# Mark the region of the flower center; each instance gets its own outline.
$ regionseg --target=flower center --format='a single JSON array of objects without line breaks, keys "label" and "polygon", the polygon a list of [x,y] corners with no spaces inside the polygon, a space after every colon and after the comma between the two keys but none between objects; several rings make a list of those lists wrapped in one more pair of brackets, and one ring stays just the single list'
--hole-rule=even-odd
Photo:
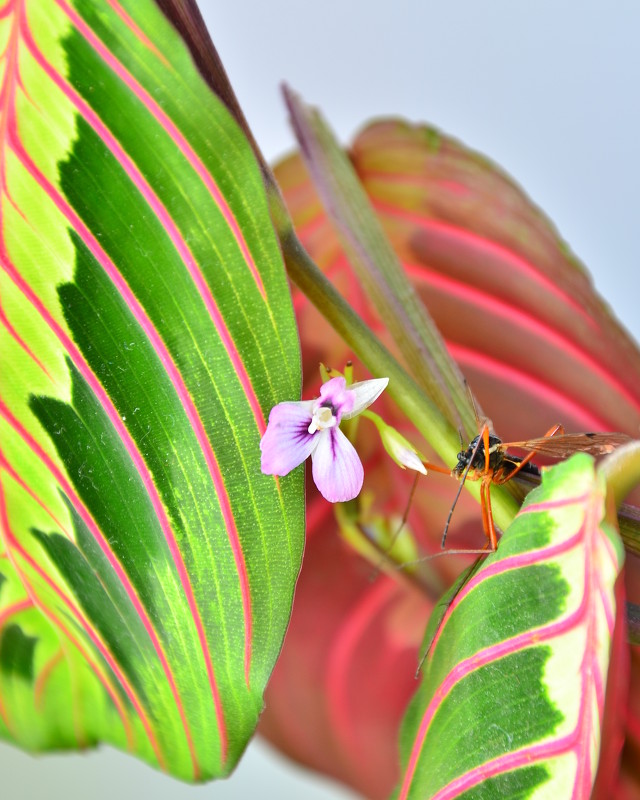
[{"label": "flower center", "polygon": [[329,428],[334,427],[337,423],[337,418],[334,414],[334,408],[330,405],[319,405],[313,412],[312,419],[308,428],[308,433],[313,434],[318,431],[322,431]]}]

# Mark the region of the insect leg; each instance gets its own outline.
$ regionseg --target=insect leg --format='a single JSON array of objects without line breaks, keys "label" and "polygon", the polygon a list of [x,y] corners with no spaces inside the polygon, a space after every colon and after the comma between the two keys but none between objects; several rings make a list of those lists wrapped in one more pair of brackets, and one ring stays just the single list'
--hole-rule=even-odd
[{"label": "insect leg", "polygon": [[[494,482],[499,485],[505,483],[512,478],[527,464],[533,459],[537,452],[534,448],[522,459],[514,470],[505,475],[498,476],[494,478]],[[543,438],[550,438],[556,435],[564,435],[564,426],[557,424],[548,430],[545,434]]]},{"label": "insect leg", "polygon": [[492,552],[497,549],[497,536],[494,522],[492,512],[490,489],[492,481],[492,473],[487,473],[482,480],[480,493],[482,513],[483,528]]},{"label": "insect leg", "polygon": [[[483,441],[483,437],[479,436],[477,442],[465,469],[460,479],[459,485],[452,505],[447,518],[444,529],[441,542],[441,548],[444,549],[449,526],[457,503],[470,470],[475,460],[476,455],[479,449],[480,445]],[[489,429],[486,422],[483,427],[486,428],[486,433],[487,439]]]},{"label": "insect leg", "polygon": [[427,461],[421,461],[428,473],[429,471],[433,471],[451,476],[451,469],[438,465],[432,463]]},{"label": "insect leg", "polygon": [[482,564],[485,556],[488,555],[488,551],[481,552],[479,558],[468,568],[459,577],[447,594],[446,600],[441,600],[434,608],[433,615],[439,615],[432,634],[429,640],[424,642],[415,675],[417,679],[421,670],[431,651],[442,627],[450,607],[458,595],[466,585],[474,576]]},{"label": "insect leg", "polygon": [[483,442],[485,459],[485,475],[490,472],[490,435],[489,425],[485,422],[482,427],[480,434],[481,438]]}]

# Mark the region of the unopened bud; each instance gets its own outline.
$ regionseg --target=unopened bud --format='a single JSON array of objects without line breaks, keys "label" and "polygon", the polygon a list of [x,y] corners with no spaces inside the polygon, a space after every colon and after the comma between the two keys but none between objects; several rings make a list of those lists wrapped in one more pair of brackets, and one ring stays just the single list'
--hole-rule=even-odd
[{"label": "unopened bud", "polygon": [[404,469],[408,468],[426,475],[427,471],[416,450],[397,430],[385,423],[377,426],[380,433],[383,445],[388,453],[399,466]]}]

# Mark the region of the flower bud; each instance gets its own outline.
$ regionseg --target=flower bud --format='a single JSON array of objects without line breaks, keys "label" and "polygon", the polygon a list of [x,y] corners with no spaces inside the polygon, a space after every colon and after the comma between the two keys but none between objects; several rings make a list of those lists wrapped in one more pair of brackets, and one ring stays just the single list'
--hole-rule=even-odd
[{"label": "flower bud", "polygon": [[396,463],[403,469],[409,468],[422,474],[427,475],[427,471],[423,463],[417,450],[411,445],[409,441],[394,428],[386,423],[376,414],[377,419],[373,419],[374,414],[370,411],[368,415],[374,421],[381,437],[382,442],[387,452]]}]

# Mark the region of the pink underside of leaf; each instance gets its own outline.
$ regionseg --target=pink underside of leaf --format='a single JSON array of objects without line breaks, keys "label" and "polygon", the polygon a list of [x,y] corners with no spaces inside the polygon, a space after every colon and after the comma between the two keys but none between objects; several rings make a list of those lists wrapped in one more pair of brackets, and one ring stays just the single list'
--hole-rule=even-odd
[{"label": "pink underside of leaf", "polygon": [[[414,772],[432,719],[443,699],[461,679],[482,666],[513,652],[548,641],[583,622],[586,624],[587,644],[580,671],[583,685],[577,722],[573,731],[564,737],[500,756],[460,776],[432,796],[432,800],[448,800],[501,773],[530,765],[538,761],[574,752],[578,766],[571,798],[578,800],[587,796],[591,788],[593,773],[589,743],[589,734],[593,724],[591,694],[595,693],[601,717],[604,703],[603,678],[597,660],[593,655],[596,647],[594,614],[589,612],[595,595],[602,596],[603,590],[597,571],[593,569],[589,556],[602,542],[595,543],[601,514],[601,505],[589,500],[589,493],[566,500],[534,504],[524,509],[522,513],[532,513],[575,504],[586,505],[584,522],[576,534],[560,544],[506,558],[492,565],[470,581],[454,600],[445,617],[449,616],[453,609],[479,582],[489,576],[522,566],[541,562],[576,547],[585,549],[584,570],[585,591],[579,607],[560,622],[555,622],[517,636],[510,640],[491,646],[456,665],[437,690],[423,716],[409,759],[398,800],[408,797]],[[611,548],[607,548],[610,559],[615,557]],[[432,647],[438,646],[435,639]]]},{"label": "pink underside of leaf", "polygon": [[[571,419],[585,430],[605,430],[611,427],[611,421],[587,409],[582,402],[572,400],[565,392],[557,389],[551,384],[531,375],[527,372],[494,358],[479,350],[474,350],[464,345],[447,340],[447,348],[453,358],[464,368],[472,368],[483,374],[489,375],[515,388],[519,388],[540,400],[541,405],[558,410],[561,419]],[[347,261],[342,259],[333,263],[325,269],[327,276],[333,276],[340,272]],[[294,296],[294,309],[299,318],[308,301],[299,293]]]},{"label": "pink underside of leaf", "polygon": [[6,555],[18,575],[31,603],[47,617],[79,651],[108,694],[117,710],[126,733],[129,748],[133,750],[135,746],[132,728],[122,701],[107,676],[79,641],[56,615],[45,604],[41,603],[26,574],[16,559],[17,554],[35,572],[60,599],[111,668],[136,711],[140,719],[160,766],[164,768],[164,759],[151,725],[136,694],[117,664],[94,630],[81,613],[33,558],[21,546],[12,531],[10,523],[4,490],[0,482],[0,520],[5,539]]},{"label": "pink underside of leaf", "polygon": [[[431,234],[438,233],[444,240],[449,240],[457,245],[464,244],[471,253],[482,254],[482,258],[501,265],[500,269],[506,274],[520,274],[523,280],[532,281],[543,289],[544,293],[554,296],[571,308],[572,312],[576,313],[592,328],[598,329],[597,324],[591,315],[580,306],[572,296],[563,291],[553,282],[526,260],[503,245],[461,227],[445,222],[410,213],[388,203],[370,198],[374,208],[382,216],[402,220],[421,230],[427,231]],[[319,207],[317,215],[306,220],[304,224],[297,227],[298,234],[304,240],[313,234],[322,224],[326,224],[326,218]]]},{"label": "pink underside of leaf", "polygon": [[483,291],[430,270],[412,265],[405,266],[416,284],[424,283],[436,287],[454,297],[462,303],[468,303],[478,308],[499,328],[501,318],[507,320],[524,331],[534,339],[546,341],[552,349],[568,354],[571,359],[582,364],[586,370],[610,384],[613,391],[625,397],[632,406],[640,411],[640,402],[615,376],[605,370],[599,361],[593,358],[589,352],[580,348],[574,343],[532,315],[515,308]]},{"label": "pink underside of leaf", "polygon": [[139,40],[166,68],[170,68],[170,64],[163,54],[158,49],[148,38],[117,0],[106,0],[107,4],[115,11],[124,23],[134,34]]},{"label": "pink underside of leaf", "polygon": [[[640,411],[640,401],[619,379],[588,352],[553,328],[527,312],[516,308],[488,293],[423,266],[405,263],[405,267],[416,286],[424,285],[434,287],[458,301],[478,308],[487,319],[497,320],[504,319],[525,332],[535,341],[543,341],[554,351],[566,354],[572,361],[582,364],[589,374],[610,385],[612,392],[626,400],[631,407]],[[587,428],[609,428],[612,422],[585,410],[584,404],[575,402],[552,387],[480,352],[473,351],[455,343],[447,342],[448,348],[454,358],[483,371],[488,369],[490,374],[501,372],[503,377],[516,385],[527,383],[555,407],[564,408],[576,419],[584,418]],[[499,257],[505,264],[504,268],[521,272],[523,277],[540,284],[544,290],[558,297],[600,334],[600,329],[596,321],[571,297],[563,292],[525,260],[501,245],[446,223],[417,217],[417,222],[443,230],[456,239],[463,237],[477,249],[482,247],[493,260]],[[319,213],[297,229],[303,241],[307,241],[328,221]],[[342,251],[336,251],[331,262],[322,266],[328,276],[349,265]],[[385,213],[405,217],[396,210],[384,207]],[[298,296],[294,302],[297,313],[302,299]]]},{"label": "pink underside of leaf", "polygon": [[[145,330],[169,375],[197,437],[219,500],[240,581],[245,624],[245,680],[249,686],[252,630],[251,596],[245,560],[231,505],[217,461],[200,417],[183,379],[161,337],[126,283],[97,241],[73,211],[38,172],[34,176],[67,218],[70,224],[82,237],[121,293],[141,327]],[[241,359],[225,325],[215,301],[197,264],[171,218],[139,171],[101,121],[46,61],[38,49],[30,33],[26,31],[25,40],[34,58],[88,121],[122,164],[131,179],[161,221],[190,272],[226,348],[253,410],[259,432],[263,433],[266,426],[258,401]],[[181,568],[181,577],[188,582],[186,568]],[[178,545],[169,540],[175,558]],[[204,642],[204,627],[199,623],[201,641]],[[195,610],[195,598],[190,597],[189,601]],[[35,170],[35,166],[29,161],[28,166]]]},{"label": "pink underside of leaf", "polygon": [[640,741],[640,718],[633,713],[632,709],[627,709],[626,720],[626,727],[629,733],[635,740]]},{"label": "pink underside of leaf", "polygon": [[[544,404],[560,413],[562,419],[571,418],[575,424],[582,423],[585,430],[606,430],[612,428],[612,420],[586,409],[583,401],[573,401],[565,391],[556,389],[553,384],[492,356],[480,350],[476,350],[447,338],[446,343],[449,352],[461,366],[475,369],[481,374],[493,376],[516,388],[526,390]],[[520,315],[504,304],[499,304],[507,311],[504,317],[520,327],[522,319],[531,321],[532,325],[526,332],[532,341],[546,341],[551,352],[561,352],[569,356],[573,363],[582,362],[585,373],[604,383],[608,383],[614,396],[624,398],[632,408],[640,410],[640,401],[611,373],[606,371],[599,362],[548,326],[544,326],[528,314]],[[328,277],[351,277],[348,261],[340,252],[337,258],[324,268]],[[486,319],[498,319],[497,313],[487,308]],[[296,313],[300,315],[302,300],[298,297],[294,303]],[[421,283],[418,273],[414,278],[417,285]],[[468,287],[460,283],[464,293]],[[492,298],[480,292],[492,302]],[[456,299],[461,299],[455,295],[451,294]]]},{"label": "pink underside of leaf", "polygon": [[524,389],[540,400],[542,404],[559,410],[563,409],[567,417],[582,421],[585,430],[608,429],[609,421],[592,413],[579,403],[573,401],[562,392],[555,389],[552,385],[535,378],[528,374],[489,356],[482,352],[473,350],[458,344],[446,342],[448,349],[453,358],[462,366],[472,367],[485,374],[498,378],[505,383]]},{"label": "pink underside of leaf", "polygon": [[458,245],[464,244],[470,252],[481,254],[483,258],[501,264],[501,270],[506,274],[520,274],[522,278],[533,281],[540,286],[546,294],[557,297],[575,313],[579,314],[590,327],[597,329],[597,325],[592,317],[572,296],[561,289],[551,280],[523,257],[501,244],[462,227],[443,221],[414,214],[379,200],[372,200],[373,207],[382,215],[407,221],[419,229],[435,234]]},{"label": "pink underside of leaf", "polygon": [[345,767],[360,763],[366,754],[358,752],[358,748],[362,743],[358,732],[354,727],[354,721],[351,711],[349,675],[351,674],[354,653],[361,644],[364,632],[375,616],[381,612],[389,601],[398,592],[395,583],[388,581],[381,581],[364,594],[340,627],[335,638],[329,643],[327,653],[326,692],[329,714],[338,744],[337,750],[345,753]]},{"label": "pink underside of leaf", "polygon": [[317,531],[323,531],[324,527],[333,523],[334,519],[331,505],[323,501],[316,500],[315,502],[307,502],[306,515],[307,538],[312,537]]}]

